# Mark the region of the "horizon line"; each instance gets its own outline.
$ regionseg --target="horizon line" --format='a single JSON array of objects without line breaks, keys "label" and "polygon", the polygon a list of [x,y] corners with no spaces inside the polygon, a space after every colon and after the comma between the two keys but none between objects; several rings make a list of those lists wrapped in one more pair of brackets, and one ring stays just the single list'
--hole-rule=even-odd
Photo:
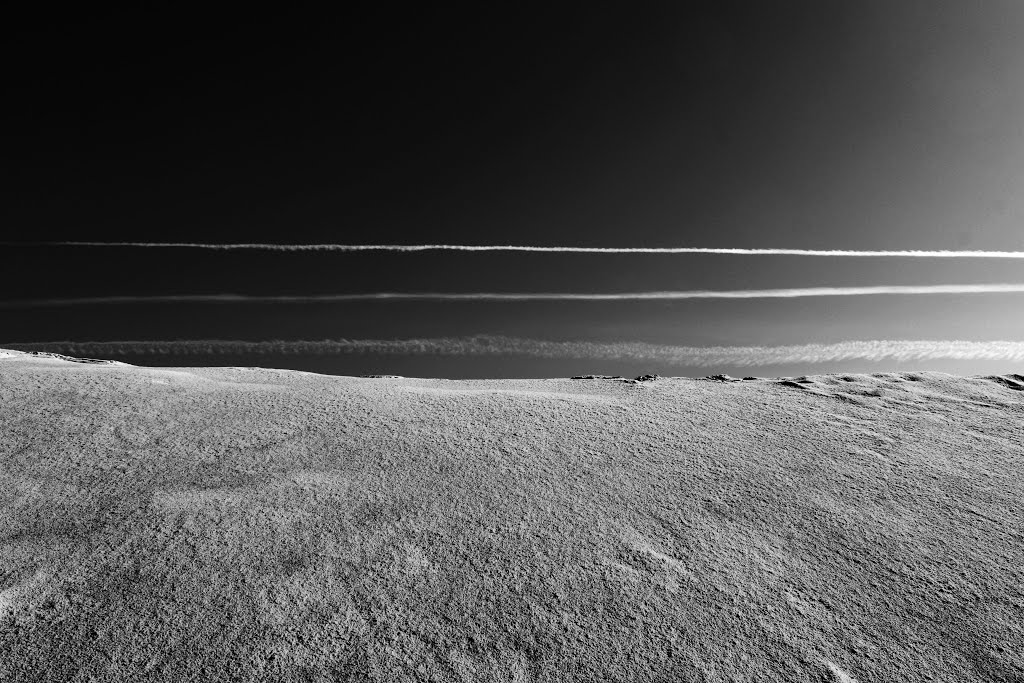
[{"label": "horizon line", "polygon": [[1024,362],[1024,341],[904,340],[848,340],[836,342],[770,346],[687,346],[621,341],[600,342],[582,341],[557,341],[495,335],[399,339],[351,339],[250,341],[236,340],[116,341],[68,341],[0,343],[0,348],[23,353],[38,349],[53,349],[46,352],[79,357],[93,357],[106,354],[171,356],[182,355],[305,355],[328,356],[353,355],[516,356],[542,359],[639,361],[685,366],[733,365],[743,367],[781,365],[799,363],[815,364],[854,360],[877,362],[888,360],[899,362],[939,360],[960,360]]},{"label": "horizon line", "polygon": [[1,246],[52,247],[81,247],[198,249],[221,251],[247,250],[293,252],[352,252],[375,251],[408,252],[439,251],[491,252],[589,253],[596,254],[706,254],[729,255],[771,255],[839,257],[965,258],[1024,259],[1024,251],[1000,250],[869,250],[843,249],[749,248],[675,247],[597,247],[573,246],[493,245],[422,244],[306,244],[238,243],[158,242],[112,242],[90,241],[23,242],[1,241]]},{"label": "horizon line", "polygon": [[229,293],[137,296],[133,295],[40,299],[16,301],[0,301],[0,309],[14,309],[87,305],[108,305],[142,303],[203,303],[220,304],[241,303],[264,304],[307,304],[370,301],[490,301],[513,302],[541,301],[662,301],[701,299],[732,299],[791,298],[841,296],[1024,293],[1024,283],[999,283],[995,284],[820,287],[743,290],[691,290],[603,293],[577,293],[531,292],[519,293],[482,292],[454,293],[432,292],[388,292],[315,295],[249,295]]}]

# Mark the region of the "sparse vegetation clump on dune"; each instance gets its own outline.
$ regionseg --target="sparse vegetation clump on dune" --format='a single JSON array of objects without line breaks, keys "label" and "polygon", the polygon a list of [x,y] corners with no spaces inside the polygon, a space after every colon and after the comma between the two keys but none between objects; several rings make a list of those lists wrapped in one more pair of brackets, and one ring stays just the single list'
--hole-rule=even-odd
[{"label": "sparse vegetation clump on dune", "polygon": [[11,353],[0,361],[0,681],[705,681],[1010,681],[1024,678],[1024,406],[1021,377],[963,378],[933,373],[827,376],[751,381],[579,381],[569,380],[465,381],[337,377],[260,369],[162,369],[93,364]]}]

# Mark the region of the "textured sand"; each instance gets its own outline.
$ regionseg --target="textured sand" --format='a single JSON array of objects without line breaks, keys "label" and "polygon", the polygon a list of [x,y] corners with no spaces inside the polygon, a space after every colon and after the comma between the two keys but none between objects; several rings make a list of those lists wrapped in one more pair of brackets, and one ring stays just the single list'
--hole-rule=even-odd
[{"label": "textured sand", "polygon": [[614,379],[471,381],[339,377],[256,369],[148,369],[12,354],[0,357],[0,680],[477,681],[1024,681],[1024,377],[964,378],[932,373],[811,377],[740,382],[679,379],[633,382]]}]

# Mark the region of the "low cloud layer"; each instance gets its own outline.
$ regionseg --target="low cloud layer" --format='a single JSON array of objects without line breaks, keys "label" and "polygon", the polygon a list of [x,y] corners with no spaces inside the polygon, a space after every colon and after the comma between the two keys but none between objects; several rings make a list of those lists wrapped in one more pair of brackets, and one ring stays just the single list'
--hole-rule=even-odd
[{"label": "low cloud layer", "polygon": [[391,340],[263,341],[259,342],[219,340],[171,341],[50,342],[27,344],[1,344],[6,348],[25,351],[44,351],[80,357],[167,356],[276,356],[287,355],[324,356],[356,355],[513,356],[547,359],[628,360],[694,367],[727,365],[745,367],[792,364],[814,364],[856,360],[876,362],[887,361],[907,362],[945,360],[1024,362],[1024,341],[1004,341],[878,340],[780,346],[689,347],[631,342],[610,343],[542,340],[496,336]]},{"label": "low cloud layer", "polygon": [[249,250],[291,252],[343,252],[384,251],[401,252],[448,251],[481,252],[485,251],[567,253],[638,254],[709,254],[732,255],[778,255],[844,257],[972,258],[1024,259],[1024,251],[946,250],[830,250],[771,248],[714,248],[680,247],[675,248],[542,246],[516,245],[463,245],[441,244],[399,245],[292,244],[250,243],[223,244],[209,243],[101,242],[68,241],[40,243],[1,243],[9,246],[20,245],[82,247],[159,248],[219,250]]},{"label": "low cloud layer", "polygon": [[207,303],[304,304],[357,302],[364,301],[558,301],[631,301],[654,300],[789,298],[812,297],[888,295],[983,294],[1024,293],[1024,284],[997,283],[993,284],[968,284],[889,286],[820,287],[747,290],[699,290],[599,293],[568,293],[536,292],[514,293],[485,292],[449,293],[414,292],[386,292],[319,295],[292,295],[255,296],[232,294],[190,295],[123,296],[42,299],[0,302],[0,308],[28,308],[91,305],[181,303]]}]

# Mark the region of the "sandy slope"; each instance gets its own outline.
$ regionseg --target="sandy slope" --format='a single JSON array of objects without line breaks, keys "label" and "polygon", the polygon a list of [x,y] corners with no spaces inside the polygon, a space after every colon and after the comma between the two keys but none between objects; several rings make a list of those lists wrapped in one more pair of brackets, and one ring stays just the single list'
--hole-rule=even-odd
[{"label": "sandy slope", "polygon": [[152,369],[11,355],[0,362],[0,681],[69,680],[779,681],[1007,681],[1024,679],[1024,377],[961,378],[938,374],[818,376],[803,382],[666,379],[640,383],[611,380],[458,381],[348,378],[252,369]]}]

